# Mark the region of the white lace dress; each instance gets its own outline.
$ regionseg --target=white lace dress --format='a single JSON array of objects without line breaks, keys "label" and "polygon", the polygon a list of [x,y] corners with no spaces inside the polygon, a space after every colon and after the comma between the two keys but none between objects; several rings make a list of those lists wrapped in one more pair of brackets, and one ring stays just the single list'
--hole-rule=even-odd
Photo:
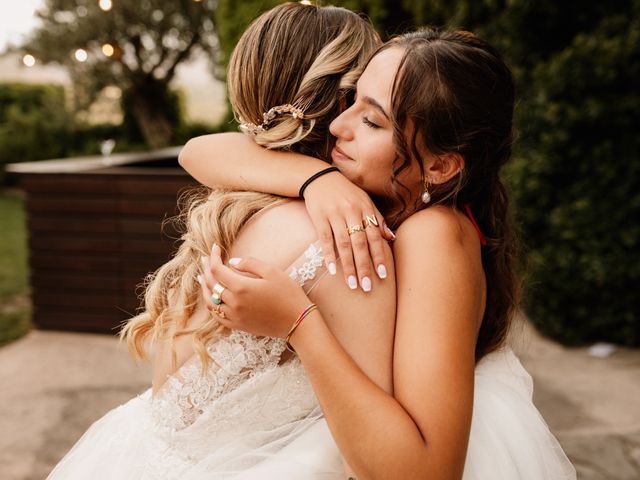
[{"label": "white lace dress", "polygon": [[[281,357],[286,347],[284,339],[255,336],[235,330],[207,347],[211,361],[203,373],[200,357],[195,354],[177,370],[153,396],[150,389],[108,413],[92,425],[49,475],[50,479],[115,480],[138,479],[234,479],[257,478],[280,478],[344,479],[344,472],[339,452],[332,439],[312,388],[297,356],[281,364]],[[309,292],[324,273],[322,254],[315,244],[310,246],[289,270],[290,276]],[[293,449],[299,453],[287,454]]]},{"label": "white lace dress", "polygon": [[[49,479],[82,480],[185,479],[336,480],[345,478],[340,454],[332,438],[298,357],[280,364],[285,345],[282,339],[257,337],[235,330],[207,348],[212,361],[203,374],[198,356],[191,357],[152,397],[150,389],[111,411],[95,422],[50,474]],[[486,356],[477,366],[473,417],[464,480],[576,480],[575,471],[532,402],[532,380],[509,348]],[[323,260],[319,248],[313,244],[289,272],[302,286],[313,280],[318,281]]]}]

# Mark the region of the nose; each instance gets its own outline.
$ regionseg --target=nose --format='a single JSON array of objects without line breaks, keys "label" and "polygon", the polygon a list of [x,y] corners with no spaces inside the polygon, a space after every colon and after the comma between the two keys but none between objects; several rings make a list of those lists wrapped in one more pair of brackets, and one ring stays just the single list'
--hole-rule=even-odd
[{"label": "nose", "polygon": [[345,110],[332,121],[329,127],[330,133],[335,137],[339,139],[346,140],[350,140],[352,136],[352,131],[348,120],[353,107],[352,105],[351,107]]}]

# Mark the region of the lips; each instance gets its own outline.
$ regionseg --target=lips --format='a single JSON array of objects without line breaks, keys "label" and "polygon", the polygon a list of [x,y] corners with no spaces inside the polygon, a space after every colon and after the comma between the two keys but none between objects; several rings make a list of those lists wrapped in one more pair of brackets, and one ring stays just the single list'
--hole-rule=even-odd
[{"label": "lips", "polygon": [[353,160],[353,158],[352,158],[347,155],[337,146],[335,146],[332,151],[331,155],[334,160]]}]

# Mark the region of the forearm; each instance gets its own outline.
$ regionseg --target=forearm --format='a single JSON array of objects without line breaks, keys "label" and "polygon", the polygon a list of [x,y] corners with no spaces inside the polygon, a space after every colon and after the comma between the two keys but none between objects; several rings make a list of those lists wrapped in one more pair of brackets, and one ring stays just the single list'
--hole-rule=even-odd
[{"label": "forearm", "polygon": [[417,426],[401,405],[389,394],[369,379],[342,348],[327,327],[319,313],[315,312],[298,327],[291,341],[305,367],[337,444],[349,464],[358,475],[358,479],[397,478],[425,478],[426,468],[426,444]]},{"label": "forearm", "polygon": [[291,197],[297,197],[299,188],[310,176],[328,166],[322,160],[291,152],[268,150],[256,144],[243,133],[222,133],[193,138],[184,146],[179,156],[179,163],[190,175],[201,183],[212,188],[224,188],[257,191]]}]

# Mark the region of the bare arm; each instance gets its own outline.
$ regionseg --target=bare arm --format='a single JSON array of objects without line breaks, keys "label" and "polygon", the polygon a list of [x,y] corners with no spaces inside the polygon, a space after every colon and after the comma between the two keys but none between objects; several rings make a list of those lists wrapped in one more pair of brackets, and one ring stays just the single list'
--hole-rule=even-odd
[{"label": "bare arm", "polygon": [[[354,185],[341,174],[334,172],[316,179],[307,189],[305,195],[307,209],[322,245],[327,265],[332,269],[338,255],[341,260],[344,281],[354,289],[359,285],[366,291],[373,275],[383,278],[388,267],[385,262],[384,240],[392,240],[393,234],[384,227],[384,219],[366,192]],[[297,198],[300,187],[307,179],[330,165],[321,160],[292,152],[269,150],[256,144],[243,133],[222,133],[197,137],[189,141],[181,151],[179,161],[182,167],[199,182],[212,188],[224,188],[257,191]],[[361,224],[366,217],[377,218],[380,228],[366,228],[364,234],[348,235],[346,227]]]},{"label": "bare arm", "polygon": [[[460,232],[451,218],[433,211],[416,214],[402,225],[394,248],[398,294],[398,305],[394,359],[394,398],[369,379],[339,344],[318,312],[314,312],[300,326],[291,340],[305,367],[337,443],[346,459],[362,479],[407,478],[461,479],[463,471],[471,419],[475,360],[474,355],[477,323],[482,313],[482,275],[477,266],[479,251],[473,252],[460,241]],[[283,277],[264,265],[248,260],[248,264],[262,279],[237,283],[229,288],[240,292],[232,301],[229,312],[229,326],[261,334],[282,334],[291,320],[308,300],[287,287]],[[254,324],[251,319],[263,318],[254,309],[264,307],[279,314],[269,322]],[[212,272],[226,285],[236,282],[227,267],[215,267]]]},{"label": "bare arm", "polygon": [[297,197],[299,188],[311,175],[329,166],[324,161],[296,153],[268,150],[258,145],[243,133],[220,133],[193,138],[183,147],[178,159],[181,166],[194,178],[204,185],[214,188],[224,188],[257,191],[291,197]]}]

